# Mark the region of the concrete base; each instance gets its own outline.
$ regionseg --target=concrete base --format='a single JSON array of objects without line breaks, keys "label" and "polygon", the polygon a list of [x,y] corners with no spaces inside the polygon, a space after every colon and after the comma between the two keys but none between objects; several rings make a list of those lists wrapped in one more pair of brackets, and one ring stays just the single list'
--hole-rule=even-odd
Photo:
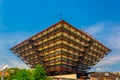
[{"label": "concrete base", "polygon": [[48,76],[53,79],[51,80],[86,80],[87,77],[88,79],[88,76],[86,75],[82,76],[84,75],[76,74],[69,74],[67,75],[61,75],[53,76]]},{"label": "concrete base", "polygon": [[62,75],[52,76],[48,76],[54,80],[76,80],[77,78],[76,79],[76,74],[70,74],[66,75]]}]

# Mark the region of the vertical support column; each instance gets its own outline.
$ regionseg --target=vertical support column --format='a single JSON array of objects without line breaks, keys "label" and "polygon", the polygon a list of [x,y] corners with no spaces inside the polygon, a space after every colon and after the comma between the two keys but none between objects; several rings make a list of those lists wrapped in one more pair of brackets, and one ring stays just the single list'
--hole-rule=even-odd
[{"label": "vertical support column", "polygon": [[[61,56],[61,65],[62,63],[62,57],[63,53],[62,55],[63,51],[63,29],[64,23],[62,21],[61,28],[62,28],[61,33],[61,41],[62,39],[61,46],[61,54],[60,52]],[[60,75],[62,75],[62,64],[60,70]]]},{"label": "vertical support column", "polygon": [[32,49],[33,50],[36,55],[37,53],[38,59],[39,60],[41,61],[39,63],[43,65],[44,62],[42,58],[39,54],[41,52],[39,52],[34,44],[34,41],[33,40],[29,40],[30,45],[31,43]]},{"label": "vertical support column", "polygon": [[[49,50],[49,35],[47,35],[47,37],[48,45],[47,43],[48,49],[48,55],[50,55]],[[47,67],[47,74],[50,75],[50,64],[48,64]],[[47,30],[47,34],[49,34],[49,30]],[[48,61],[47,63],[49,63]],[[46,62],[45,61],[45,63],[46,63]]]}]

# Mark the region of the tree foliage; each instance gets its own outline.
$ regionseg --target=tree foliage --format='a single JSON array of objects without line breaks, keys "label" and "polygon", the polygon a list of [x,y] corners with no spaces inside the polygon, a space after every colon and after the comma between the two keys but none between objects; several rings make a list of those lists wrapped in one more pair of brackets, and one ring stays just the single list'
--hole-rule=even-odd
[{"label": "tree foliage", "polygon": [[18,80],[33,80],[32,74],[31,76],[30,73],[28,70],[24,69],[21,70],[16,74],[15,79]]},{"label": "tree foliage", "polygon": [[11,68],[10,70],[9,68],[9,75],[10,73],[9,77],[6,78],[6,80],[34,80],[33,77],[33,75],[31,71],[30,70],[22,69],[15,68]]},{"label": "tree foliage", "polygon": [[42,65],[38,65],[34,68],[36,69],[31,69],[25,70],[27,69],[12,68],[8,69],[9,76],[7,76],[3,79],[6,80],[52,80],[48,77],[47,77],[46,73]]},{"label": "tree foliage", "polygon": [[47,76],[45,71],[43,67],[43,66],[38,64],[35,68],[34,75],[34,80],[46,80]]}]

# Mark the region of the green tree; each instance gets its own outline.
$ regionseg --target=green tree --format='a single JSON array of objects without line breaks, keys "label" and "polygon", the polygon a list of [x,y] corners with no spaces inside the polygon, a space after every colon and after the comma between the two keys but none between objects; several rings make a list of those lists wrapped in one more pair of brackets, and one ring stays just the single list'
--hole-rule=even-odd
[{"label": "green tree", "polygon": [[47,78],[46,72],[45,71],[42,65],[38,64],[39,65],[36,65],[34,72],[34,80],[46,80]]},{"label": "green tree", "polygon": [[8,75],[10,76],[5,79],[6,80],[34,80],[33,73],[31,70],[21,69],[16,68],[12,68],[8,70],[10,75]]},{"label": "green tree", "polygon": [[16,76],[20,71],[20,69],[18,68],[12,68],[8,69],[8,71],[9,75],[6,80],[14,80]]},{"label": "green tree", "polygon": [[18,80],[33,80],[33,76],[31,75],[29,70],[23,69],[21,70],[16,74],[15,79]]},{"label": "green tree", "polygon": [[42,65],[38,65],[34,68],[36,69],[28,69],[30,70],[16,68],[12,68],[8,69],[9,75],[10,76],[6,76],[5,79],[6,80],[53,80],[51,79],[47,76],[45,71]]}]

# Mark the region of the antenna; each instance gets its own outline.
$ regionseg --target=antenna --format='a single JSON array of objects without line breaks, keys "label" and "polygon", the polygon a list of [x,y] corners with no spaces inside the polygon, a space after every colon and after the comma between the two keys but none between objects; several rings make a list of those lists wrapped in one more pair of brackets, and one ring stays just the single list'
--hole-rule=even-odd
[{"label": "antenna", "polygon": [[64,20],[62,18],[62,14],[60,14],[60,20]]}]

